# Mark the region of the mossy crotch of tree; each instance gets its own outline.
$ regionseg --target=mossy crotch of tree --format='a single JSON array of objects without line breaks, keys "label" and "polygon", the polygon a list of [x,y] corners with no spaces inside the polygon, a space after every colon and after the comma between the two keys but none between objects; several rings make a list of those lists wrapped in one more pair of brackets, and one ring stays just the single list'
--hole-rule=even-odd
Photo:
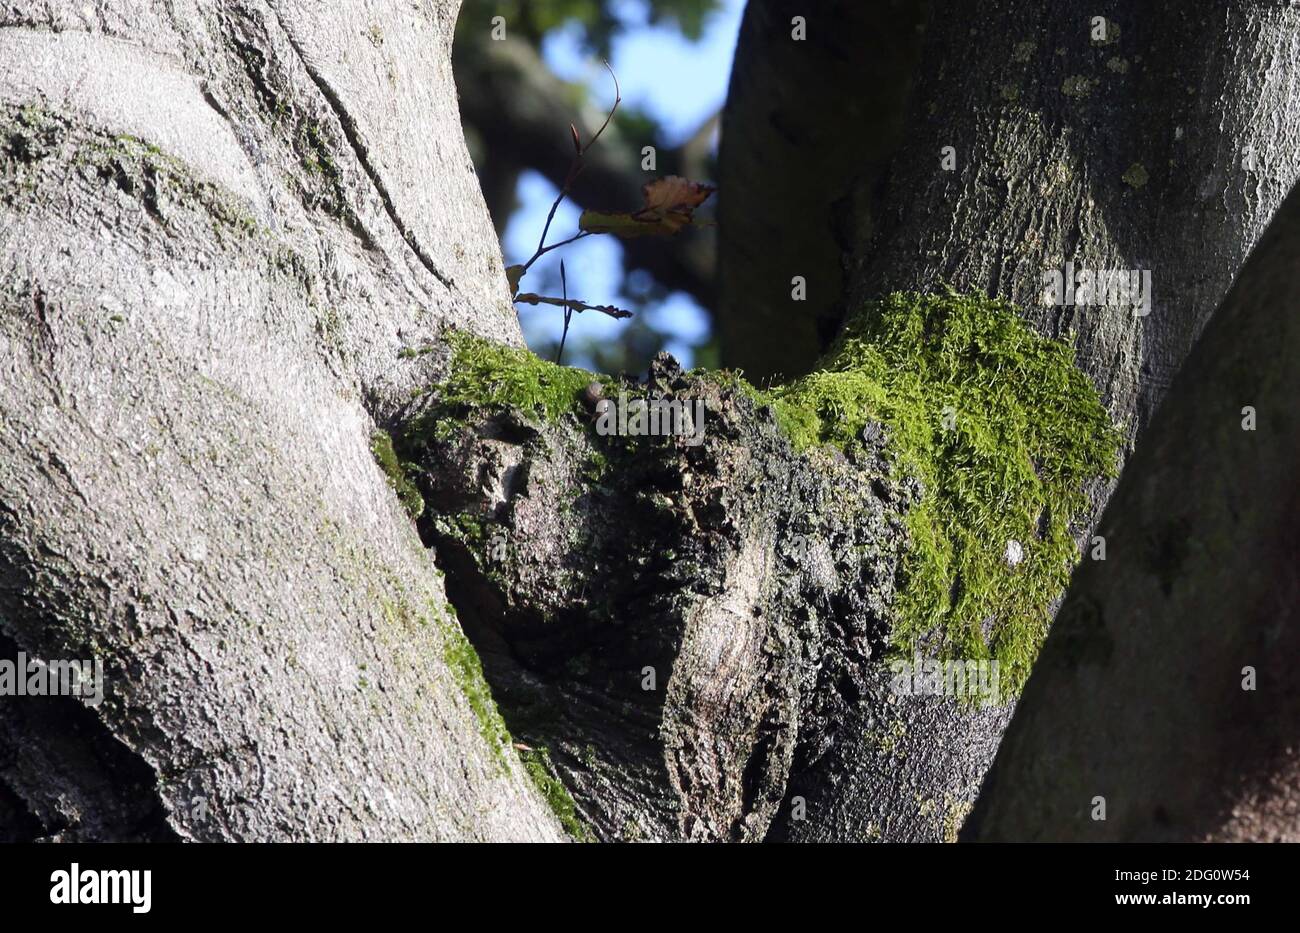
[{"label": "mossy crotch of tree", "polygon": [[[890,640],[897,655],[999,661],[1001,701],[1019,694],[1047,629],[1054,600],[1063,592],[1079,554],[1076,524],[1087,512],[1089,485],[1114,475],[1121,438],[1089,379],[1075,364],[1072,347],[1034,332],[1010,303],[948,290],[937,294],[895,293],[865,307],[848,324],[815,373],[761,392],[731,374],[704,374],[733,381],[769,409],[798,454],[826,445],[849,454],[872,443],[876,431],[888,452],[889,467],[917,480],[923,490],[919,502],[907,511],[908,542]],[[443,405],[517,409],[553,422],[583,412],[579,393],[595,380],[610,388],[615,380],[542,360],[529,352],[454,332],[450,376],[437,389]],[[1019,545],[1018,559],[1007,559],[1009,543]]]},{"label": "mossy crotch of tree", "polygon": [[436,387],[443,406],[490,407],[518,410],[554,422],[579,407],[579,393],[592,383],[613,385],[614,379],[576,368],[561,366],[541,359],[530,351],[497,344],[461,331],[450,331],[447,338],[453,353],[449,377]]}]

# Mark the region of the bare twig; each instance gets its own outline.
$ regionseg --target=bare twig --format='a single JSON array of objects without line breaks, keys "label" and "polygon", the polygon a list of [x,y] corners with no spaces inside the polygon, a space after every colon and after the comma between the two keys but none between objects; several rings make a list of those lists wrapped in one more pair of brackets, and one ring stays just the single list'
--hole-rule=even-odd
[{"label": "bare twig", "polygon": [[538,251],[529,261],[521,267],[526,272],[535,261],[551,251],[572,243],[591,235],[593,231],[580,231],[579,233],[565,240],[546,246]]},{"label": "bare twig", "polygon": [[535,254],[524,266],[525,270],[538,258],[547,251],[546,239],[555,215],[560,205],[570,192],[571,188],[585,167],[584,157],[586,153],[599,139],[611,122],[621,102],[621,90],[617,77],[609,63],[605,60],[604,64],[613,79],[615,87],[615,100],[603,124],[588,143],[582,144],[576,129],[572,124],[570,126],[575,146],[575,154],[564,183],[549,211]]},{"label": "bare twig", "polygon": [[610,74],[615,86],[615,102],[604,122],[592,139],[582,150],[584,152],[596,143],[611,122],[621,101],[621,91],[617,77],[607,60],[602,62]]},{"label": "bare twig", "polygon": [[[581,230],[569,238],[548,246],[546,242],[552,223],[560,205],[569,194],[573,186],[585,167],[585,155],[597,142],[611,123],[621,103],[621,89],[616,75],[607,61],[603,63],[613,79],[615,92],[614,102],[602,125],[584,146],[576,126],[570,124],[571,137],[574,145],[574,155],[562,186],[550,208],[536,249],[532,257],[520,266],[512,266],[508,271],[513,291],[517,291],[518,283],[536,261],[548,252],[587,237],[592,231]],[[514,302],[535,305],[544,304],[555,305],[564,308],[563,329],[556,356],[556,364],[561,362],[573,314],[588,310],[598,311],[616,319],[632,317],[632,313],[611,305],[597,306],[568,298],[566,267],[561,259],[560,270],[562,297],[558,299],[529,293],[514,295]]]},{"label": "bare twig", "polygon": [[560,265],[560,273],[562,288],[562,299],[565,305],[564,320],[562,335],[557,352],[556,361],[557,365],[561,363],[563,351],[573,312],[573,309],[568,305],[567,290],[567,281],[564,262],[561,258]]},{"label": "bare twig", "polygon": [[591,305],[576,299],[572,299],[543,296],[531,293],[521,293],[514,298],[515,302],[532,305],[538,305],[543,304],[566,308],[576,312],[591,311],[596,311],[617,319],[623,319],[632,317],[633,313],[627,310],[610,305]]}]

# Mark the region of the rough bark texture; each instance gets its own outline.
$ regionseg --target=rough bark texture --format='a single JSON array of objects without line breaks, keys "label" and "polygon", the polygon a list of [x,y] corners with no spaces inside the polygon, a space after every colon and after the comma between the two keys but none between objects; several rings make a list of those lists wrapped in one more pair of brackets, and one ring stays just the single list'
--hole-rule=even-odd
[{"label": "rough bark texture", "polygon": [[[1294,402],[1300,391],[1300,322],[1292,312],[1300,298],[1300,194],[1299,188],[1286,201],[1179,374],[1108,506],[1099,529],[1108,542],[1107,559],[1080,566],[963,836],[969,840],[1166,841],[1300,840],[1300,766],[1295,739],[1300,716],[1300,682],[1294,661],[1300,649],[1300,495],[1295,479],[1300,457],[1300,430]],[[1243,430],[1247,405],[1258,419],[1253,430]],[[1105,819],[1095,819],[1097,796],[1105,799]]]},{"label": "rough bark texture", "polygon": [[371,431],[429,376],[429,361],[398,358],[450,322],[505,342],[519,342],[494,237],[461,136],[449,61],[456,2],[52,2],[6,3],[0,16],[0,647],[5,655],[104,659],[107,697],[99,707],[32,697],[0,704],[0,833],[13,838],[112,839],[558,839],[562,833],[482,710],[433,564],[368,449]]},{"label": "rough bark texture", "polygon": [[[0,652],[106,660],[108,697],[99,708],[32,698],[0,705],[0,827],[13,839],[560,838],[560,828],[527,783],[446,602],[457,605],[518,741],[547,751],[598,838],[918,840],[953,836],[1011,712],[892,694],[885,665],[909,509],[927,494],[893,467],[889,434],[869,430],[846,450],[797,453],[753,391],[725,375],[685,375],[661,359],[637,394],[706,402],[704,441],[596,436],[568,390],[558,411],[499,400],[528,379],[493,369],[472,398],[457,393],[447,325],[519,347],[496,243],[461,139],[448,59],[455,2],[268,3],[8,4],[0,20]],[[939,280],[1016,299],[1041,330],[1069,338],[1131,437],[1294,174],[1295,11],[1278,5],[1185,3],[1090,42],[1090,8],[986,1],[938,16],[927,36],[915,111],[881,211],[878,150],[857,189],[837,148],[823,176],[789,151],[737,183],[730,204],[760,199],[777,173],[814,173],[815,183],[785,202],[790,241],[849,239],[848,310],[889,287],[934,292]],[[1084,266],[1152,269],[1157,289],[1153,315],[1037,308],[1042,272],[1072,259]],[[391,428],[429,506],[413,528],[389,485],[406,482],[400,463],[381,473],[368,449],[375,423]],[[746,312],[805,359],[821,338],[808,316],[785,332],[762,314],[786,284]],[[1272,401],[1293,385],[1294,368],[1258,372],[1238,361],[1230,383]],[[1157,577],[1193,560],[1164,525],[1150,550]],[[732,114],[764,112],[742,96],[772,89],[762,75],[735,82]],[[1280,526],[1229,498],[1223,503],[1279,541]],[[1293,428],[1285,411],[1259,406],[1279,434]],[[941,145],[957,147],[959,171],[939,171]],[[1239,146],[1254,140],[1258,169],[1242,169]],[[834,75],[856,64],[821,54]],[[553,367],[542,380],[586,378]],[[447,571],[446,594],[425,546]]]},{"label": "rough bark texture", "polygon": [[[925,63],[906,131],[907,147],[891,178],[885,211],[860,225],[850,273],[851,302],[896,289],[932,290],[940,280],[1014,300],[1041,332],[1071,340],[1118,422],[1135,438],[1299,172],[1300,11],[1290,4],[1210,0],[1144,5],[1110,2],[1035,3],[983,0],[945,9],[927,29]],[[1053,307],[1043,303],[1043,273],[1071,261],[1079,268],[1150,270],[1154,299],[1150,316],[1138,318],[1127,309]],[[941,170],[941,148],[956,149],[957,170]],[[1093,17],[1106,19],[1106,39],[1092,39]]]},{"label": "rough bark texture", "polygon": [[590,425],[566,416],[552,422],[518,409],[448,403],[437,393],[414,404],[401,450],[418,462],[432,513],[422,526],[447,572],[450,594],[479,650],[515,739],[547,749],[599,839],[763,839],[774,816],[798,745],[829,743],[841,715],[867,691],[882,689],[869,661],[883,649],[885,610],[892,600],[902,534],[899,515],[918,490],[874,453],[853,462],[827,453],[797,458],[769,415],[758,412],[750,395],[728,379],[688,377],[663,357],[640,390],[655,398],[702,399],[707,410],[704,440],[696,447],[674,438],[599,436]]},{"label": "rough bark texture", "polygon": [[[882,650],[894,625],[892,598],[907,501],[895,492],[847,497],[866,515],[890,513],[894,523],[825,527],[826,512],[805,511],[808,536],[844,560],[827,580],[780,557],[805,502],[834,502],[838,488],[869,489],[878,468],[857,463],[843,476],[762,437],[743,394],[708,398],[727,429],[709,432],[702,448],[656,457],[643,453],[585,477],[581,465],[605,450],[569,423],[507,413],[416,409],[404,416],[425,422],[408,454],[423,463],[433,513],[423,528],[451,576],[451,588],[518,734],[551,750],[584,815],[602,838],[951,839],[975,796],[1012,709],[973,709],[956,699],[894,696]],[[1073,341],[1116,420],[1136,437],[1145,400],[1158,397],[1162,366],[1174,366],[1254,238],[1294,176],[1296,156],[1260,147],[1256,175],[1241,166],[1235,142],[1260,138],[1246,112],[1289,113],[1297,71],[1291,60],[1295,14],[1277,7],[1223,14],[1193,3],[1152,24],[1109,20],[1106,40],[1092,43],[1090,9],[989,2],[935,17],[926,36],[913,112],[883,198],[878,163],[868,159],[857,188],[838,147],[826,154],[825,172],[788,138],[772,142],[783,112],[820,124],[778,95],[780,70],[745,78],[766,45],[823,78],[846,68],[843,59],[790,40],[787,9],[774,1],[750,9],[727,121],[756,139],[729,137],[728,151],[750,155],[749,172],[726,177],[731,204],[751,218],[780,203],[769,237],[724,209],[724,261],[755,263],[766,272],[806,241],[833,244],[848,209],[848,311],[891,288],[933,292],[944,278],[963,288],[1010,296],[1041,331]],[[1128,309],[1042,310],[1042,273],[1069,259],[1082,266],[1153,270],[1155,310],[1144,322]],[[768,303],[744,309],[751,349],[776,334],[793,361],[821,344],[812,315],[763,325],[763,308],[788,294],[785,277],[758,290]],[[1222,121],[1233,143],[1199,137],[1183,151],[1180,141]],[[493,530],[504,535],[511,558],[486,566]],[[842,11],[829,30],[838,38],[863,18]],[[644,667],[656,668],[664,696],[640,688]],[[727,302],[754,291],[743,275],[723,291]],[[958,171],[940,171],[940,147],[956,147]],[[894,67],[891,104],[899,108],[907,83]],[[1204,93],[1173,98],[1168,89],[1196,80]],[[1232,37],[1232,62],[1220,53],[1223,29]],[[1193,205],[1180,214],[1163,201],[1182,197]],[[1194,220],[1200,237],[1169,235]],[[800,71],[802,88],[832,86]],[[1218,201],[1196,187],[1216,178]],[[739,238],[766,260],[739,255]],[[709,394],[692,382],[675,391]]]}]

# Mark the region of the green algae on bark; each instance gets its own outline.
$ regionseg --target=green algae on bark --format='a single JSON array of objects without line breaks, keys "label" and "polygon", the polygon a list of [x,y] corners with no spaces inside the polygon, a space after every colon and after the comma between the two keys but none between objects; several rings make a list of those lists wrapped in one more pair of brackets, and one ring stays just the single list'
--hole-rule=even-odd
[{"label": "green algae on bark", "polygon": [[576,842],[592,842],[596,841],[590,828],[577,813],[575,802],[562,781],[555,775],[548,748],[535,749],[521,748],[518,753],[525,769],[536,787],[568,835]]},{"label": "green algae on bark", "polygon": [[408,466],[402,462],[395,451],[391,437],[386,431],[376,430],[371,434],[370,449],[373,457],[387,478],[389,485],[397,496],[407,514],[413,519],[418,519],[424,511],[424,502],[415,483],[410,479]]},{"label": "green algae on bark", "polygon": [[475,649],[461,629],[454,616],[454,610],[448,605],[452,618],[441,618],[439,627],[443,642],[443,659],[455,682],[468,703],[478,723],[481,736],[488,745],[500,764],[505,767],[505,751],[514,742],[496,704],[490,687],[485,678],[481,661]]}]

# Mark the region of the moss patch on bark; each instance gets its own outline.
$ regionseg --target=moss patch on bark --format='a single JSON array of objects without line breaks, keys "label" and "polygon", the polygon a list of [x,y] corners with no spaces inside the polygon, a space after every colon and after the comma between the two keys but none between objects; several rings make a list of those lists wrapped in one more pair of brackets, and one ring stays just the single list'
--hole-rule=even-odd
[{"label": "moss patch on bark", "polygon": [[882,432],[893,464],[921,482],[924,494],[906,517],[910,536],[892,641],[900,654],[1000,661],[1003,697],[1018,694],[1047,631],[1052,602],[1063,592],[1078,556],[1074,523],[1086,512],[1088,483],[1113,475],[1121,439],[1091,382],[1075,364],[1072,347],[1034,333],[1009,303],[949,291],[939,295],[894,294],[865,308],[846,328],[819,371],[763,394],[797,450],[828,444],[844,450],[870,442],[873,431]]},{"label": "moss patch on bark", "polygon": [[424,509],[424,502],[417,487],[408,474],[408,466],[402,463],[395,451],[391,437],[386,431],[376,430],[371,434],[370,449],[373,457],[387,478],[389,485],[397,496],[407,514],[413,519],[419,518]]},{"label": "moss patch on bark", "polygon": [[541,359],[530,351],[494,343],[461,331],[450,331],[447,339],[453,352],[448,379],[437,387],[443,403],[518,409],[527,414],[539,414],[550,422],[578,409],[580,393],[591,383],[611,384],[611,378],[576,368],[561,366]]},{"label": "moss patch on bark", "polygon": [[[895,478],[914,480],[922,494],[905,512],[908,537],[889,640],[898,655],[998,661],[1002,701],[1019,693],[1050,624],[1053,603],[1064,590],[1079,553],[1075,539],[1089,506],[1088,492],[1114,473],[1121,438],[1091,382],[1075,363],[1072,347],[1037,334],[1010,303],[949,291],[937,294],[893,294],[864,308],[846,327],[816,373],[762,392],[725,373],[690,375],[731,382],[769,409],[797,452],[830,446],[856,462],[881,464]],[[571,417],[590,421],[581,394],[593,382],[616,386],[611,378],[543,361],[528,351],[495,344],[464,334],[449,336],[453,355],[448,378],[438,386],[440,423],[413,425],[414,431],[437,430],[456,409],[507,408],[552,422]]]},{"label": "moss patch on bark", "polygon": [[485,677],[479,656],[453,617],[440,619],[440,631],[443,641],[443,659],[459,689],[465,697],[478,722],[481,735],[504,769],[506,750],[514,741],[499,711]]},{"label": "moss patch on bark", "polygon": [[526,771],[554,814],[570,837],[579,842],[596,842],[589,826],[578,816],[574,800],[560,779],[555,776],[548,749],[520,749],[519,754]]}]

